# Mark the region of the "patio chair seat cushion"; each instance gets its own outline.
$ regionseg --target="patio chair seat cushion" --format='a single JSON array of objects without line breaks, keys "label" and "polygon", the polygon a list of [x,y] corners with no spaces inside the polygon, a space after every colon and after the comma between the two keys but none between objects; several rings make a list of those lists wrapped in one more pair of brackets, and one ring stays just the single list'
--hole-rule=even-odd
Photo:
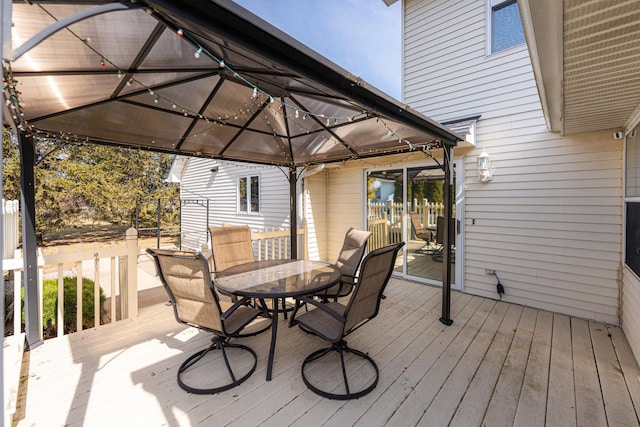
[{"label": "patio chair seat cushion", "polygon": [[[343,335],[343,323],[332,316],[323,310],[315,309],[301,315],[296,319],[301,328],[307,331],[312,330],[315,335],[318,335],[330,342],[334,343],[340,341]],[[346,310],[346,306],[337,302],[324,303],[324,308],[331,310],[341,317],[343,317]]]},{"label": "patio chair seat cushion", "polygon": [[[260,313],[260,311],[250,306],[241,306],[225,319],[225,327],[228,333],[232,335],[236,334],[249,323],[255,319]],[[233,306],[234,302],[224,301],[218,301],[223,312],[225,312]]]}]

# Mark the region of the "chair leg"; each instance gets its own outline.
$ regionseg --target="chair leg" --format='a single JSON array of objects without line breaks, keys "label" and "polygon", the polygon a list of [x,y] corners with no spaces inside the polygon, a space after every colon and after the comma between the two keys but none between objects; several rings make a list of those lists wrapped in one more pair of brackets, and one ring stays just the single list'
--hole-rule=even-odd
[{"label": "chair leg", "polygon": [[[303,381],[307,387],[315,393],[319,395],[330,399],[341,400],[357,399],[371,392],[377,385],[379,377],[379,371],[377,366],[373,359],[364,352],[348,347],[347,342],[343,340],[334,344],[330,347],[317,350],[306,357],[303,362],[301,371]],[[321,389],[317,386],[312,384],[305,374],[305,367],[309,364],[322,358],[333,351],[338,352],[340,360],[342,378],[345,389],[345,393],[333,393]],[[365,360],[373,368],[375,373],[371,384],[361,390],[352,392],[349,384],[347,370],[344,355],[346,353],[351,353]]]},{"label": "chair leg", "polygon": [[[228,342],[228,338],[218,336],[214,336],[211,343],[207,348],[197,352],[189,357],[180,365],[177,375],[177,382],[182,389],[190,393],[197,394],[215,394],[230,389],[239,385],[250,377],[256,369],[257,363],[257,356],[254,350],[247,346],[236,344],[232,344]],[[209,352],[217,349],[221,350],[222,354],[231,382],[216,387],[206,388],[199,388],[191,386],[185,383],[182,378],[182,374],[199,361]],[[231,366],[226,350],[228,347],[238,348],[251,354],[253,358],[253,365],[249,371],[238,379]]]}]

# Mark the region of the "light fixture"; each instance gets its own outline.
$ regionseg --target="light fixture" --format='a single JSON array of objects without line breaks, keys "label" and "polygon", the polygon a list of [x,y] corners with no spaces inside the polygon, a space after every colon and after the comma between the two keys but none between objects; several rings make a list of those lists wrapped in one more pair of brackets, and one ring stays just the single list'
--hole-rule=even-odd
[{"label": "light fixture", "polygon": [[488,182],[492,180],[492,176],[496,168],[492,168],[489,154],[483,149],[483,150],[477,159],[477,165],[478,181],[484,183]]},{"label": "light fixture", "polygon": [[195,51],[194,56],[196,59],[200,58],[202,52],[202,48],[198,48],[196,52]]}]

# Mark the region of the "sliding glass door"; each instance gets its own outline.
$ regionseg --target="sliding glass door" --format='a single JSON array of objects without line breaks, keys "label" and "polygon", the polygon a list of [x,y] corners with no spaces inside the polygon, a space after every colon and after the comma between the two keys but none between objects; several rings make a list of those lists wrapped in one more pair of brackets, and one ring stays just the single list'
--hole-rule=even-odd
[{"label": "sliding glass door", "polygon": [[[397,259],[395,271],[405,277],[436,285],[441,285],[443,274],[443,263],[444,185],[444,173],[440,165],[416,165],[390,170],[371,170],[366,172],[367,192],[367,228],[373,232],[369,246],[370,250],[395,242],[405,241],[406,245],[402,255]],[[456,231],[456,243],[460,243],[460,230],[459,223],[456,219],[456,200],[461,200],[454,195],[460,192],[456,190],[455,165],[453,165],[454,173],[454,188],[452,225]],[[452,266],[452,284],[456,281],[456,270],[462,271]],[[452,249],[451,258],[455,264],[457,244]]]},{"label": "sliding glass door", "polygon": [[[394,243],[403,242],[403,218],[404,212],[403,207],[404,169],[395,169],[367,172],[367,229],[373,233],[369,241],[368,247],[369,251]],[[404,257],[401,251],[397,256],[395,271],[403,273]]]}]

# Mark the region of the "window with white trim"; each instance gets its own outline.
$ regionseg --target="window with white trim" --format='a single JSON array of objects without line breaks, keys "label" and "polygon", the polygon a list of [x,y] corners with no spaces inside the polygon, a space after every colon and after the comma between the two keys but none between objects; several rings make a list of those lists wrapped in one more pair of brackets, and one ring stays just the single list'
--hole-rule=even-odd
[{"label": "window with white trim", "polygon": [[488,46],[489,54],[496,53],[521,44],[525,43],[524,32],[520,15],[518,4],[516,0],[488,0]]},{"label": "window with white trim", "polygon": [[258,175],[250,175],[252,176],[240,177],[238,180],[238,211],[245,213],[255,213],[260,212],[260,179]]},{"label": "window with white trim", "polygon": [[626,135],[625,152],[625,260],[625,264],[640,277],[640,134],[640,126],[636,126],[633,130]]}]

